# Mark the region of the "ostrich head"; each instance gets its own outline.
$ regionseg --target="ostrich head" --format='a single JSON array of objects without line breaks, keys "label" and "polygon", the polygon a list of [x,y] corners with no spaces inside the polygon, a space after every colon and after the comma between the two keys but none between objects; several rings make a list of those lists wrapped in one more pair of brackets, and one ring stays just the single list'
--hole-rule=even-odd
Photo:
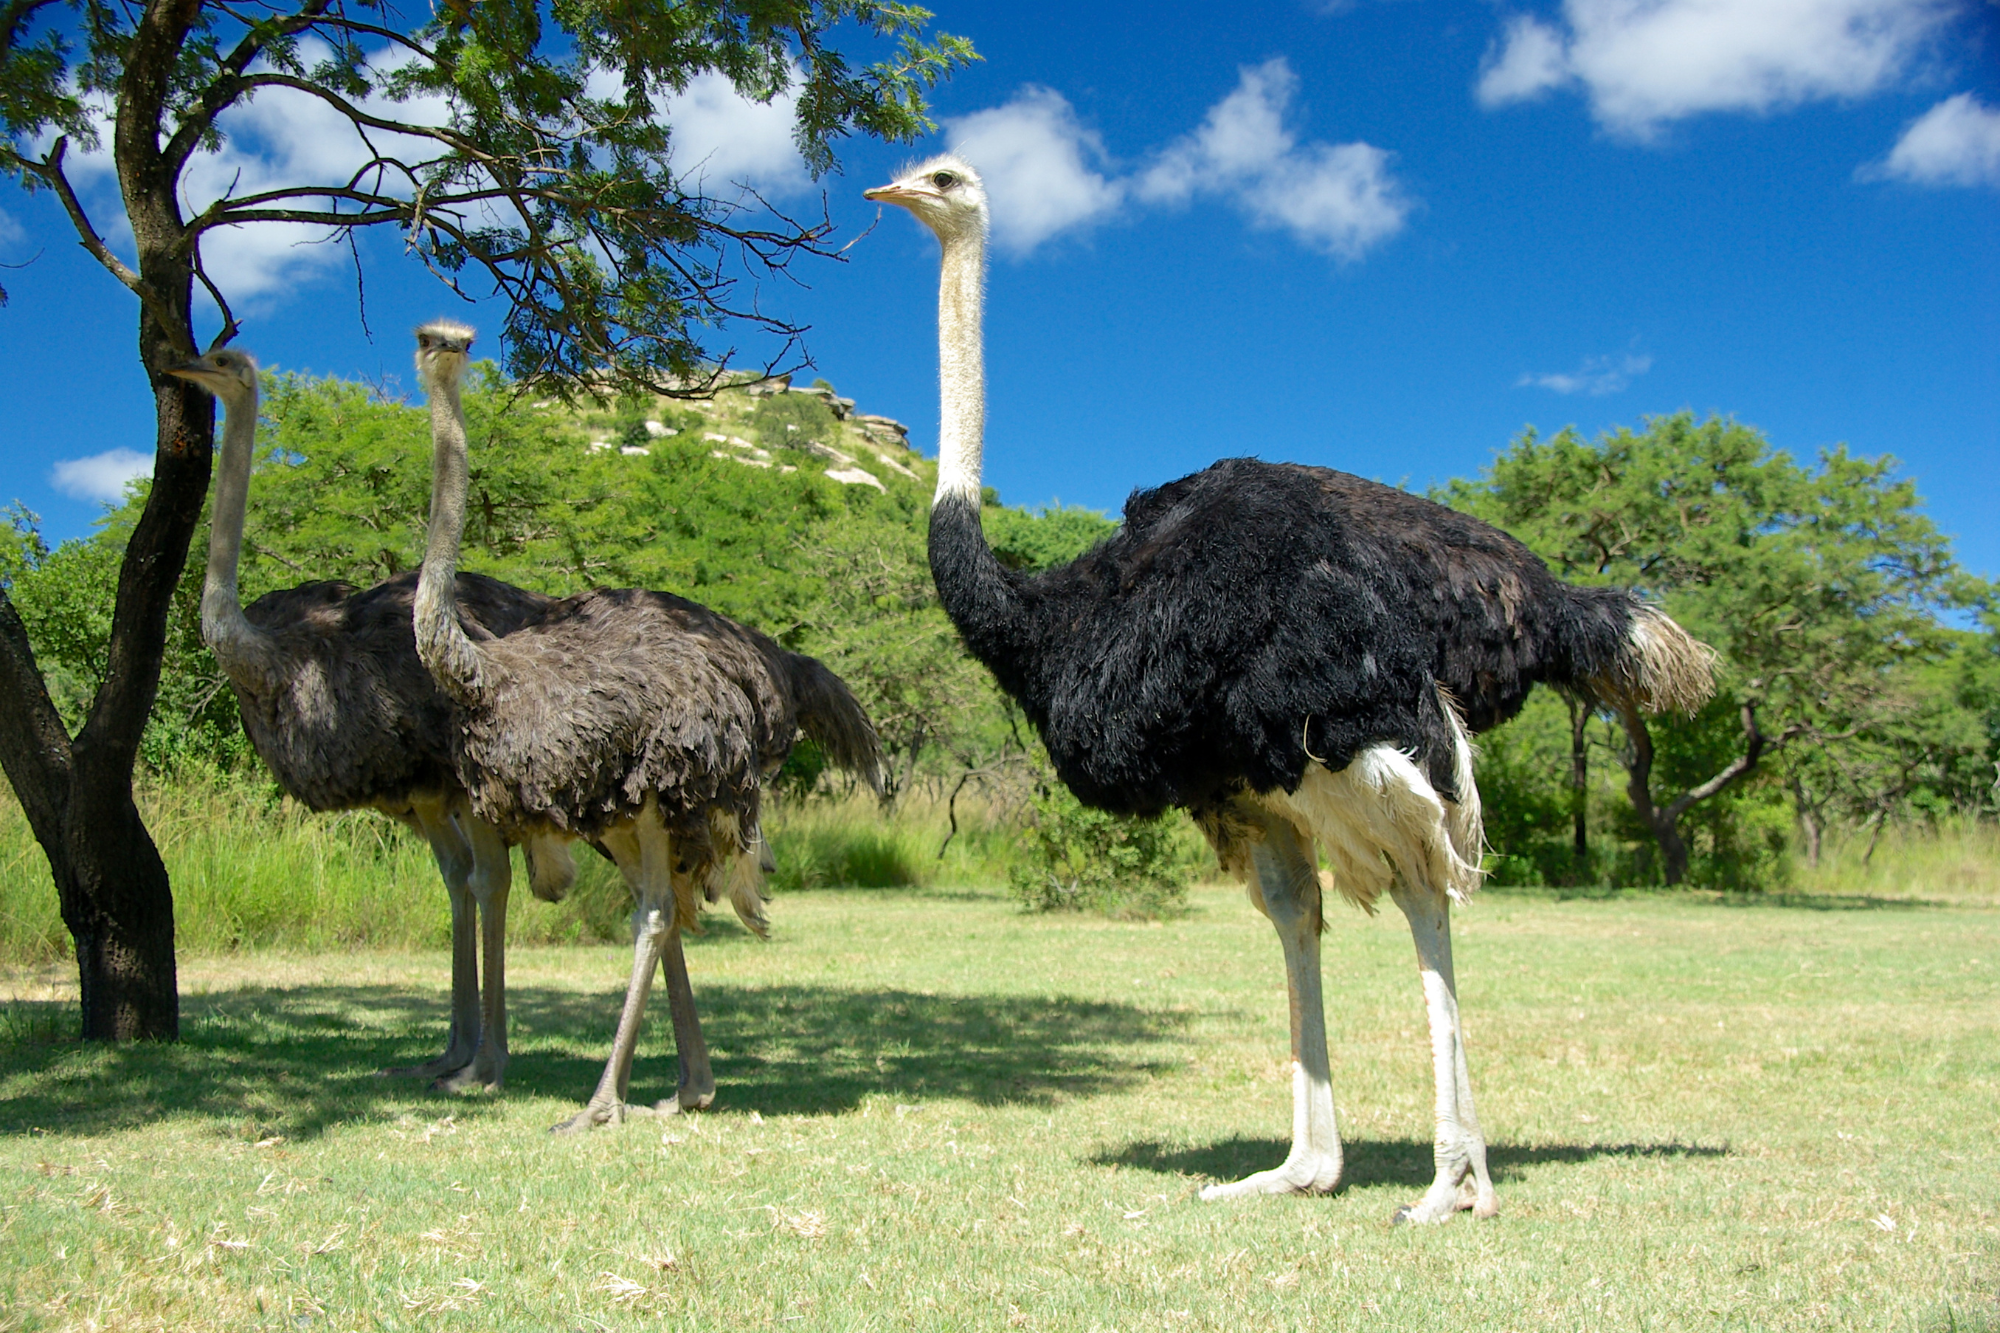
[{"label": "ostrich head", "polygon": [[416,368],[420,377],[427,387],[456,381],[465,368],[476,332],[468,326],[449,320],[436,320],[421,326],[415,332],[417,343]]},{"label": "ostrich head", "polygon": [[184,363],[167,368],[166,373],[198,385],[232,409],[253,401],[257,391],[257,364],[247,352],[231,349],[218,349]]},{"label": "ostrich head", "polygon": [[987,200],[980,177],[970,165],[954,154],[935,157],[903,171],[892,183],[863,192],[866,199],[904,206],[944,241],[959,239],[984,239],[988,221]]}]

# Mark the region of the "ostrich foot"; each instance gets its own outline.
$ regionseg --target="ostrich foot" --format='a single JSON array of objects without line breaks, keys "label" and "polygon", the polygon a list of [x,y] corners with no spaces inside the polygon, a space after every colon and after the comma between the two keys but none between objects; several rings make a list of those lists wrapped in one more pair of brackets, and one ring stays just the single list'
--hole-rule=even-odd
[{"label": "ostrich foot", "polygon": [[1259,1172],[1237,1181],[1210,1185],[1200,1191],[1200,1199],[1213,1200],[1275,1194],[1332,1192],[1338,1185],[1342,1169],[1341,1159],[1336,1155],[1309,1152],[1295,1154],[1278,1168]]},{"label": "ostrich foot", "polygon": [[687,1087],[681,1088],[675,1097],[660,1100],[651,1108],[654,1114],[662,1116],[676,1115],[706,1110],[713,1104],[715,1093],[712,1083],[704,1090]]},{"label": "ostrich foot", "polygon": [[494,1065],[475,1061],[436,1078],[432,1084],[433,1090],[453,1094],[471,1091],[498,1092],[502,1089],[504,1078],[504,1065]]},{"label": "ostrich foot", "polygon": [[602,1102],[594,1099],[573,1117],[550,1128],[551,1133],[561,1135],[572,1135],[587,1132],[599,1126],[622,1124],[633,1109],[620,1101]]},{"label": "ostrich foot", "polygon": [[1398,1209],[1392,1216],[1391,1224],[1437,1224],[1448,1220],[1455,1212],[1470,1210],[1480,1219],[1492,1218],[1498,1214],[1497,1195],[1489,1185],[1479,1185],[1467,1165],[1459,1180],[1453,1182],[1448,1175],[1441,1174],[1420,1201]]},{"label": "ostrich foot", "polygon": [[420,1065],[390,1067],[378,1071],[377,1077],[436,1080],[461,1070],[471,1062],[472,1054],[449,1046],[439,1057]]}]

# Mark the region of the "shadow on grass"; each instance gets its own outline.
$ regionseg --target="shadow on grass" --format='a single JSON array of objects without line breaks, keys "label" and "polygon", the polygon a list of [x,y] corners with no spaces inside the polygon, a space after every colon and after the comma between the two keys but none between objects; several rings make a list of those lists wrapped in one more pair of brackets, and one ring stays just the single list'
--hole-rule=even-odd
[{"label": "shadow on grass", "polygon": [[[1229,1181],[1281,1164],[1290,1149],[1289,1141],[1262,1137],[1236,1137],[1201,1146],[1176,1146],[1141,1140],[1116,1150],[1104,1150],[1088,1160],[1097,1165],[1115,1165],[1166,1174]],[[1576,1163],[1606,1157],[1720,1157],[1728,1154],[1727,1148],[1679,1143],[1628,1144],[1488,1145],[1488,1167],[1497,1182],[1520,1177],[1527,1168],[1552,1163]],[[1344,1142],[1343,1190],[1390,1183],[1422,1191],[1435,1175],[1431,1141],[1358,1139]]]},{"label": "shadow on grass", "polygon": [[1825,912],[1936,909],[1966,905],[1942,900],[1907,898],[1888,898],[1872,896],[1772,892],[1745,894],[1718,894],[1718,906],[1739,908],[1783,908]]},{"label": "shadow on grass", "polygon": [[1628,902],[1647,899],[1736,908],[1776,908],[1827,912],[1942,909],[1966,905],[1949,901],[1917,898],[1894,898],[1853,894],[1826,894],[1783,892],[1729,892],[1703,889],[1611,888],[1600,886],[1559,887],[1482,885],[1481,897],[1525,898],[1559,902]]},{"label": "shadow on grass", "polygon": [[[500,1109],[495,1099],[429,1094],[419,1082],[378,1077],[375,1070],[430,1058],[443,1043],[445,1014],[436,997],[381,985],[249,987],[185,998],[180,1043],[82,1046],[73,1002],[16,1001],[0,1007],[0,1134],[106,1132],[174,1116],[206,1117],[227,1135],[307,1139],[337,1124],[414,1114],[471,1120]],[[1120,1004],[1040,998],[936,995],[798,985],[752,988],[711,985],[697,990],[719,1089],[717,1109],[815,1115],[849,1111],[868,1095],[963,1098],[990,1104],[1045,1101],[1112,1090],[1166,1069],[1134,1052],[1173,1033],[1181,1019]],[[508,1093],[583,1103],[598,1080],[616,1019],[618,996],[525,987],[512,989]],[[657,989],[632,1079],[632,1100],[648,1103],[671,1092],[676,1070],[664,998]]]}]

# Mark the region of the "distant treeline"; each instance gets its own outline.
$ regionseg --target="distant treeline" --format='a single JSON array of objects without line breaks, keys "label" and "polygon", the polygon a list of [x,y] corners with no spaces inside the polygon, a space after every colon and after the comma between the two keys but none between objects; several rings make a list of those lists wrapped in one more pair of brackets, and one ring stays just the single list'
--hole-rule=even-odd
[{"label": "distant treeline", "polygon": [[[1523,436],[1479,478],[1451,483],[1432,497],[1513,531],[1569,580],[1637,585],[1721,653],[1723,690],[1696,719],[1652,719],[1637,727],[1584,701],[1540,691],[1520,719],[1483,736],[1480,780],[1497,875],[1508,882],[1643,883],[1670,877],[1739,888],[1780,882],[1794,846],[1813,857],[1823,830],[1992,813],[2000,736],[2000,671],[1991,586],[1965,575],[1890,463],[1829,452],[1809,467],[1775,451],[1750,427],[1681,415],[1597,439]],[[824,659],[854,685],[875,718],[892,761],[891,796],[922,786],[942,800],[970,785],[1047,823],[1049,775],[1022,717],[962,649],[931,588],[924,541],[935,464],[834,411],[829,393],[725,394],[712,403],[628,401],[585,412],[524,400],[489,368],[467,397],[473,471],[463,566],[560,596],[591,586],[649,586],[687,595]],[[244,597],[318,578],[369,584],[420,562],[430,480],[427,413],[351,382],[269,376],[241,571]],[[120,555],[144,497],[141,482],[92,537],[48,550],[25,509],[0,534],[0,570],[66,717],[73,725],[100,681]],[[182,583],[143,762],[162,781],[188,769],[254,771],[228,689],[199,638],[202,529]],[[1114,521],[1089,510],[1007,508],[989,491],[987,534],[1006,564],[1034,569],[1072,558],[1111,532]],[[782,780],[807,791],[822,777],[805,745]]]}]

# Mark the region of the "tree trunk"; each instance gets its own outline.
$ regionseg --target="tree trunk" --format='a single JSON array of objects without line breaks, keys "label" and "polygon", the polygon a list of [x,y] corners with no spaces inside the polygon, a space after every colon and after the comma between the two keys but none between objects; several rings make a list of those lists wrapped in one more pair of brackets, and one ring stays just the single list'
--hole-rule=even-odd
[{"label": "tree trunk", "polygon": [[1717,774],[1662,807],[1655,804],[1650,787],[1654,750],[1647,724],[1636,709],[1627,705],[1620,713],[1633,745],[1628,767],[1628,793],[1638,817],[1652,833],[1662,855],[1665,884],[1673,887],[1686,879],[1689,859],[1686,842],[1678,830],[1678,818],[1694,805],[1713,796],[1754,769],[1773,743],[1758,727],[1754,703],[1744,703],[1740,709],[1747,749]]},{"label": "tree trunk", "polygon": [[1662,809],[1655,805],[1649,786],[1654,753],[1650,733],[1644,720],[1634,708],[1624,709],[1624,722],[1632,743],[1632,756],[1628,763],[1628,795],[1640,820],[1652,834],[1662,856],[1664,881],[1669,885],[1679,885],[1685,878],[1689,860],[1686,845],[1677,828],[1678,810]]},{"label": "tree trunk", "polygon": [[55,711],[18,613],[0,590],[0,761],[49,860],[64,920],[75,942],[85,1039],[175,1039],[179,1033],[172,894],[166,869],[133,801],[132,770],[159,682],[169,610],[206,497],[212,461],[214,411],[207,394],[161,372],[194,353],[192,322],[193,261],[176,197],[177,167],[161,153],[161,125],[181,47],[200,6],[181,0],[151,0],[135,28],[118,88],[113,152],[139,265],[134,291],[140,296],[139,355],[156,393],[156,447],[152,487],[122,559],[102,682],[73,742]]},{"label": "tree trunk", "polygon": [[81,764],[73,786],[69,817],[65,822],[65,856],[59,867],[53,857],[63,918],[73,937],[79,975],[83,1038],[90,1040],[172,1040],[178,1037],[178,1002],[172,895],[167,870],[132,801],[129,761],[120,776],[115,770],[93,780]]},{"label": "tree trunk", "polygon": [[1822,833],[1809,792],[1795,774],[1790,783],[1795,800],[1795,809],[1804,846],[1806,863],[1809,868],[1817,868],[1820,863],[1822,847]]},{"label": "tree trunk", "polygon": [[65,925],[73,937],[79,980],[83,1037],[94,1040],[173,1039],[179,1034],[172,895],[167,870],[134,804],[131,772],[158,684],[170,606],[208,485],[213,410],[174,380],[158,387],[159,439],[152,492],[125,552],[114,609],[105,676],[83,727],[72,742],[55,711],[17,612],[0,592],[0,730],[0,760],[49,861]]},{"label": "tree trunk", "polygon": [[1579,885],[1588,879],[1590,871],[1587,819],[1588,766],[1587,729],[1592,710],[1586,702],[1575,698],[1567,698],[1571,719],[1571,751],[1570,798],[1573,829],[1573,849],[1574,871]]}]

